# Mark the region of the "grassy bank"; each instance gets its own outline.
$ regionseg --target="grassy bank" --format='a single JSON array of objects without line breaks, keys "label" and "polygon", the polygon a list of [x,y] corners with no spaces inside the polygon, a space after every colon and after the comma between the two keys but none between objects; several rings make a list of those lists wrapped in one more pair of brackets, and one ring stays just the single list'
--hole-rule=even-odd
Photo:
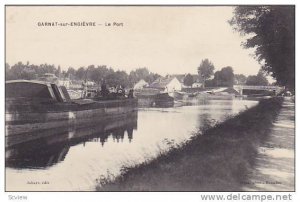
[{"label": "grassy bank", "polygon": [[189,141],[161,155],[157,158],[137,166],[125,169],[121,175],[115,179],[107,182],[104,185],[96,187],[98,191],[241,191],[243,183],[247,183],[248,172],[255,164],[255,160],[257,153],[257,148],[268,136],[271,125],[280,110],[282,103],[282,98],[271,98],[273,99],[263,100],[256,106],[216,126],[205,131],[205,133],[196,135]]}]

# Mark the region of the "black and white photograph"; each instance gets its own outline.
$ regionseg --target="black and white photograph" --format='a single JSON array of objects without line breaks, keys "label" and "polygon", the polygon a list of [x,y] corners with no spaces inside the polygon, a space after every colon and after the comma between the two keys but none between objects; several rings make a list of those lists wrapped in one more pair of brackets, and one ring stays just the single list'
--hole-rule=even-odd
[{"label": "black and white photograph", "polygon": [[269,5],[5,5],[5,76],[5,139],[4,192],[245,192],[295,192],[295,9],[295,5]]}]

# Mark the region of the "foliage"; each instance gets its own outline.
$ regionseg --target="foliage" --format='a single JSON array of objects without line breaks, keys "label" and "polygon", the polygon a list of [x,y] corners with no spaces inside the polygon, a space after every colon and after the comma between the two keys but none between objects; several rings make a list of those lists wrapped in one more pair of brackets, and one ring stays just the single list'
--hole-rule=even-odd
[{"label": "foliage", "polygon": [[84,80],[85,79],[86,71],[84,67],[81,67],[78,69],[77,70],[75,73],[76,78],[81,79],[79,80]]},{"label": "foliage", "polygon": [[148,82],[152,82],[160,76],[151,72],[146,68],[139,68],[133,71],[131,71],[129,75],[124,71],[119,70],[115,71],[111,68],[104,65],[99,66],[91,65],[87,67],[81,67],[76,70],[75,68],[69,67],[67,71],[61,71],[61,67],[59,65],[57,68],[53,65],[45,64],[37,65],[29,64],[29,61],[25,64],[19,62],[11,67],[9,64],[5,64],[6,80],[23,79],[31,80],[40,78],[46,73],[52,73],[61,78],[68,78],[72,80],[88,80],[93,81],[99,85],[103,83],[110,85],[108,86],[113,86],[134,87],[132,86],[142,78]]},{"label": "foliage", "polygon": [[244,85],[246,83],[247,77],[245,75],[241,74],[235,74],[234,76],[235,84],[240,85]]},{"label": "foliage", "polygon": [[215,86],[223,86],[232,87],[234,83],[234,75],[232,67],[228,66],[223,68],[219,71],[216,71],[214,75],[214,79]]},{"label": "foliage", "polygon": [[[228,66],[223,68],[220,71],[216,71],[213,79],[209,79],[205,82],[207,87],[232,87],[234,83],[234,72],[232,67]],[[246,77],[245,78],[246,80]]]},{"label": "foliage", "polygon": [[10,67],[9,64],[6,64],[6,80],[21,79],[26,79],[30,80],[31,79],[35,79],[39,76],[41,76],[46,73],[58,73],[58,69],[56,69],[54,65],[44,64],[39,65],[39,66],[31,64],[30,65],[28,61],[26,64],[21,63],[23,62],[19,62]]},{"label": "foliage", "polygon": [[276,79],[278,84],[283,85],[293,90],[295,87],[295,6],[285,6],[282,5],[278,6],[237,6],[234,11],[234,16],[229,22],[233,27],[237,31],[244,35],[249,36],[244,45],[245,48],[255,48],[255,57],[262,65],[262,69],[267,72]]},{"label": "foliage", "polygon": [[132,86],[136,83],[142,79],[146,81],[147,83],[151,83],[156,80],[156,79],[160,77],[160,75],[149,72],[149,70],[148,69],[144,67],[145,68],[139,68],[135,70],[130,72],[129,77],[131,87]]},{"label": "foliage", "polygon": [[265,86],[269,84],[268,81],[262,71],[259,71],[257,75],[252,75],[248,76],[246,81],[246,85],[261,86]]},{"label": "foliage", "polygon": [[215,87],[216,85],[215,80],[213,79],[209,79],[205,81],[205,86],[208,87]]},{"label": "foliage", "polygon": [[108,84],[110,86],[115,86],[120,85],[124,87],[125,86],[129,86],[129,82],[127,73],[124,71],[117,71],[113,73],[110,73],[105,79],[106,84]]},{"label": "foliage", "polygon": [[66,73],[67,76],[72,80],[76,78],[76,71],[73,67],[69,67]]},{"label": "foliage", "polygon": [[194,79],[192,75],[191,74],[187,74],[184,78],[184,82],[183,80],[185,86],[192,86],[193,82],[194,84]]},{"label": "foliage", "polygon": [[214,66],[213,63],[208,60],[209,59],[204,59],[203,61],[202,59],[200,66],[198,68],[198,74],[203,81],[203,86],[205,86],[205,80],[209,79],[213,74],[214,70]]}]

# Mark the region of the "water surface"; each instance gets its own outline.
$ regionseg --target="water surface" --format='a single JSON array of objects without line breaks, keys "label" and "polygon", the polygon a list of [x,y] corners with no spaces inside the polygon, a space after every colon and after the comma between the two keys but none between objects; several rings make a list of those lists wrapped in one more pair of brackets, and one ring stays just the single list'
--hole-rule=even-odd
[{"label": "water surface", "polygon": [[243,100],[209,100],[205,101],[197,102],[192,105],[169,108],[142,108],[128,118],[120,118],[99,124],[93,127],[68,130],[58,134],[54,130],[52,136],[46,139],[31,142],[16,146],[6,151],[6,191],[94,191],[99,179],[112,175],[117,176],[123,166],[128,166],[141,163],[145,161],[156,157],[160,152],[168,150],[172,145],[179,144],[187,140],[198,131],[202,129],[210,126],[257,104],[257,101]]}]

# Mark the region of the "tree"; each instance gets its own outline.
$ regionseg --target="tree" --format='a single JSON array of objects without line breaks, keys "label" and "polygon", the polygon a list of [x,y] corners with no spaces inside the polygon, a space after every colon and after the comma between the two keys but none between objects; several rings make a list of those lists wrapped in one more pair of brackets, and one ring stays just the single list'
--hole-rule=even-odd
[{"label": "tree", "polygon": [[105,78],[108,77],[106,76],[114,72],[112,68],[107,68],[107,66],[103,65],[101,66],[97,66],[96,70],[98,75],[97,81],[98,83],[102,83],[105,82]]},{"label": "tree", "polygon": [[213,79],[216,86],[223,86],[232,87],[234,83],[234,75],[232,67],[228,66],[223,68],[219,71],[215,72],[214,77],[214,79]]},{"label": "tree", "polygon": [[234,76],[235,84],[240,85],[244,85],[246,83],[247,77],[245,75],[241,74],[235,74]]},{"label": "tree", "polygon": [[104,65],[95,67],[94,65],[90,65],[87,67],[81,67],[77,70],[70,66],[67,71],[61,71],[60,65],[57,68],[53,65],[46,64],[37,65],[29,64],[29,61],[25,64],[19,62],[10,67],[9,63],[5,65],[6,80],[19,79],[36,79],[40,76],[42,76],[46,73],[54,73],[61,76],[61,78],[66,78],[68,77],[72,80],[90,80],[95,82],[99,85],[105,83],[111,86],[121,85],[124,87],[132,87],[134,83],[130,80],[131,78],[140,79],[144,79],[145,81],[152,82],[161,76],[153,73],[146,68],[140,68],[130,72],[130,76],[124,71],[115,71],[111,68]]},{"label": "tree", "polygon": [[161,75],[158,75],[160,74],[150,72],[149,76],[147,77],[145,81],[148,81],[146,82],[150,83],[154,82],[157,78],[161,77]]},{"label": "tree", "polygon": [[129,76],[130,86],[135,86],[133,85],[142,79],[149,83],[151,83],[155,80],[161,76],[153,73],[148,70],[148,69],[144,67],[145,68],[139,68],[130,72]]},{"label": "tree", "polygon": [[108,75],[107,76],[105,79],[106,84],[108,84],[110,86],[116,86],[120,85],[124,87],[128,86],[129,84],[128,76],[126,72],[124,71],[118,71],[114,72]]},{"label": "tree", "polygon": [[247,77],[246,85],[261,86],[265,86],[269,84],[269,83],[262,71],[260,70],[257,75],[251,75]]},{"label": "tree", "polygon": [[86,74],[85,72],[83,80],[88,81],[86,80],[91,80],[97,82],[99,78],[99,72],[98,74],[97,70],[94,65],[89,65],[86,70]]},{"label": "tree", "polygon": [[68,76],[71,80],[75,78],[76,72],[76,71],[73,67],[69,67],[67,71],[67,74]]},{"label": "tree", "polygon": [[121,86],[125,87],[129,85],[128,74],[124,71],[117,71],[116,70],[115,75],[117,79],[116,85],[117,83],[117,85],[121,85]]},{"label": "tree", "polygon": [[9,68],[9,66],[7,63],[6,68],[6,78],[7,80],[20,79],[25,79],[29,80],[34,79],[36,78],[36,74],[35,70],[32,65],[29,65],[29,63],[23,64],[22,62],[18,62],[18,63],[14,65]]},{"label": "tree", "polygon": [[263,70],[267,72],[276,79],[278,84],[283,85],[293,90],[295,87],[295,6],[237,6],[234,11],[234,16],[230,21],[230,23],[237,32],[238,30],[241,34],[250,36],[243,44],[245,48],[255,48],[255,57],[261,64]]},{"label": "tree", "polygon": [[40,76],[46,73],[50,73],[55,74],[55,73],[57,70],[54,65],[52,65],[45,63],[46,64],[41,64],[39,68],[40,70],[39,74]]},{"label": "tree", "polygon": [[7,63],[5,63],[5,76],[6,80],[11,80],[12,79],[11,70],[10,72],[11,69],[9,64]]},{"label": "tree", "polygon": [[210,78],[213,74],[214,70],[214,65],[207,59],[203,59],[199,67],[198,68],[198,75],[201,77],[199,78],[203,81],[203,85],[205,88],[205,81]]},{"label": "tree", "polygon": [[145,68],[139,68],[135,70],[135,74],[136,74],[138,78],[142,79],[146,79],[147,75],[148,77],[150,73],[148,69],[144,67]]},{"label": "tree", "polygon": [[183,80],[185,86],[190,86],[191,87],[194,82],[194,79],[192,75],[191,74],[187,74],[184,78],[184,82]]},{"label": "tree", "polygon": [[55,70],[55,75],[58,77],[62,76],[61,75],[61,68],[59,64],[58,67],[56,71]]},{"label": "tree", "polygon": [[62,76],[62,78],[66,78],[67,77],[67,73],[64,69],[61,74]]},{"label": "tree", "polygon": [[149,78],[150,73],[148,69],[144,67],[145,68],[139,68],[133,71],[131,71],[129,76],[131,81],[134,83],[135,83],[142,79],[146,81],[147,81],[148,76]]},{"label": "tree", "polygon": [[78,69],[77,70],[75,73],[76,78],[80,80],[84,80],[85,78],[86,72],[86,68],[82,67],[81,67]]}]

